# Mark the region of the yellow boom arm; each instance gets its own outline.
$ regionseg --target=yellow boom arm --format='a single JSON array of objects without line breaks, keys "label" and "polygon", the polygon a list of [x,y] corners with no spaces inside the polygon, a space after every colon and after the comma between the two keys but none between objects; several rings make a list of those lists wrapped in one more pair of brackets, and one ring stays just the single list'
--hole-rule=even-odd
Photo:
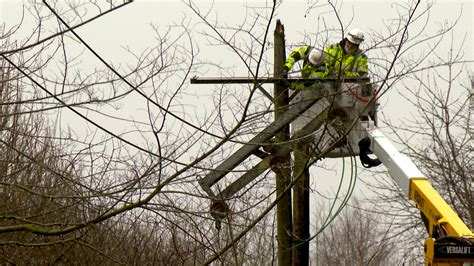
[{"label": "yellow boom arm", "polygon": [[[401,154],[385,136],[383,133],[374,126],[372,121],[363,121],[360,128],[365,128],[367,132],[367,138],[359,142],[361,158],[365,155],[367,159],[366,151],[372,151],[377,157],[377,159],[368,159],[378,161],[385,165],[390,175],[408,196],[412,200],[416,203],[417,207],[420,209],[422,218],[427,228],[429,236],[425,241],[425,259],[426,265],[461,265],[465,262],[474,262],[474,236],[471,231],[431,185],[426,178],[406,155]],[[360,143],[365,143],[371,146],[363,148]],[[375,162],[373,166],[378,165]]]}]

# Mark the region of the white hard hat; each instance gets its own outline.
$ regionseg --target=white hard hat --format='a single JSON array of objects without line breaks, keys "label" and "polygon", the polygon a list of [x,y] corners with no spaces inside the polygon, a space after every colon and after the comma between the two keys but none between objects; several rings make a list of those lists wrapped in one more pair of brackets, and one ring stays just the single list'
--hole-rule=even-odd
[{"label": "white hard hat", "polygon": [[319,49],[313,48],[310,52],[308,60],[313,65],[317,65],[321,64],[324,60],[325,56],[325,53]]},{"label": "white hard hat", "polygon": [[346,37],[350,42],[356,44],[360,44],[364,39],[364,35],[360,29],[356,28],[349,31]]}]

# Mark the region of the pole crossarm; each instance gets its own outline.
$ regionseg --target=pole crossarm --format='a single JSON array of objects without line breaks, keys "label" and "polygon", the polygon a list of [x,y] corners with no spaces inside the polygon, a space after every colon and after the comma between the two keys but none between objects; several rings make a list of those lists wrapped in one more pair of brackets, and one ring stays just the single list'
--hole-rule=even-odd
[{"label": "pole crossarm", "polygon": [[337,81],[342,82],[368,82],[370,78],[346,78],[342,79],[337,77],[313,78],[299,78],[267,77],[260,77],[256,78],[246,77],[194,77],[190,79],[190,84],[249,84],[255,82],[259,84],[268,83],[276,83],[281,82],[285,83],[298,82],[310,83],[323,82],[333,82]]},{"label": "pole crossarm", "polygon": [[298,82],[308,84],[320,83],[331,82],[368,82],[370,78],[361,78],[351,77],[342,79],[338,77],[312,78],[300,78],[268,77],[261,77],[257,78],[245,77],[196,77],[196,76],[190,79],[190,84],[247,84],[256,83],[257,88],[269,99],[272,101],[275,99],[260,85],[267,83],[281,83],[287,85],[290,83]]}]

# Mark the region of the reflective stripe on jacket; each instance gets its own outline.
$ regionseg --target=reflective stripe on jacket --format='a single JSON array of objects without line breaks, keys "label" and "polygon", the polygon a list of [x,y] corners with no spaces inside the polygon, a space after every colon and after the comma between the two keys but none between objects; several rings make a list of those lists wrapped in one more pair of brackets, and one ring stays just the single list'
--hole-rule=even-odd
[{"label": "reflective stripe on jacket", "polygon": [[325,65],[326,63],[326,72],[324,73],[324,77],[331,76],[337,76],[341,74],[347,77],[359,77],[364,76],[368,74],[368,62],[367,57],[360,49],[354,53],[348,54],[344,53],[341,43],[337,43],[339,44],[327,46],[326,51]]}]

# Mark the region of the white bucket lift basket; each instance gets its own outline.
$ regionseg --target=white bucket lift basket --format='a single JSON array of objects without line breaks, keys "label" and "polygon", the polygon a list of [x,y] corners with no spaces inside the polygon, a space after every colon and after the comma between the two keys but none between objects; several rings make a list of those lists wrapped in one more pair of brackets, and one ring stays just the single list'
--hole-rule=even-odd
[{"label": "white bucket lift basket", "polygon": [[[312,134],[312,149],[320,151],[333,144],[342,135],[354,125],[352,129],[325,157],[331,158],[358,155],[358,141],[362,138],[366,136],[365,129],[359,128],[361,123],[353,123],[355,119],[376,121],[377,117],[377,104],[372,98],[375,94],[371,83],[350,82],[346,82],[339,85],[332,83],[325,84],[321,89],[324,90],[321,94],[327,96],[308,109],[291,124],[292,134],[294,134],[302,128],[325,109],[329,106],[331,107],[330,118],[325,125],[321,127]],[[308,90],[302,90],[292,101],[292,105],[305,99],[313,94],[312,88]]]}]

